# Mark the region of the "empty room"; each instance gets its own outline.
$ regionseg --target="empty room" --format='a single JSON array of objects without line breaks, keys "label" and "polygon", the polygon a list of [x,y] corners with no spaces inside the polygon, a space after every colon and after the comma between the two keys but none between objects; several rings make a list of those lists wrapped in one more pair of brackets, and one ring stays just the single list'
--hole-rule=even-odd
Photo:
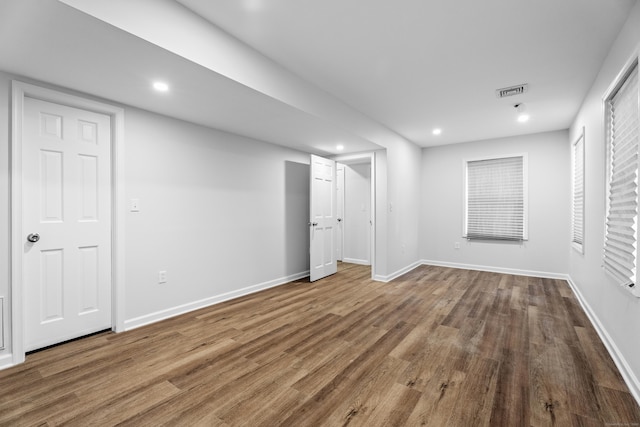
[{"label": "empty room", "polygon": [[433,1],[419,0],[0,0],[0,426],[547,426],[640,426],[640,286],[637,282],[640,155],[640,3],[636,0]]}]

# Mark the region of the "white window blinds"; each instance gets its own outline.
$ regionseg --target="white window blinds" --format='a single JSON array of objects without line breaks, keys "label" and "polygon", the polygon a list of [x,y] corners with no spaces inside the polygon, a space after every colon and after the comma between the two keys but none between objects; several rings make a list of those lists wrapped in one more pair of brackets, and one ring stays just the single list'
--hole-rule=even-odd
[{"label": "white window blinds", "polygon": [[604,268],[622,285],[632,287],[636,284],[637,270],[638,206],[638,171],[639,123],[638,67],[637,61],[623,81],[622,85],[605,100],[607,124],[608,164],[608,192],[605,243],[604,248]]},{"label": "white window blinds", "polygon": [[572,244],[578,251],[583,252],[584,228],[584,139],[584,127],[580,136],[573,145],[572,162],[573,181],[572,194]]},{"label": "white window blinds", "polygon": [[525,166],[524,156],[516,156],[466,162],[466,189],[465,237],[469,239],[510,240],[526,240],[526,215],[525,184],[524,180]]}]

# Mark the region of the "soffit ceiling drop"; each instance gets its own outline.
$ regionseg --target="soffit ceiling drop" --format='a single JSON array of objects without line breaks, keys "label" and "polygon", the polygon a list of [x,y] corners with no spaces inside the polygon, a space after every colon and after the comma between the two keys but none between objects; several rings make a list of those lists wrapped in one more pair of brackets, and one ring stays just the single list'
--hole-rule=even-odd
[{"label": "soffit ceiling drop", "polygon": [[[326,155],[335,154],[337,142],[349,148],[348,153],[381,149],[378,145],[349,131],[256,90],[101,20],[56,0],[3,0],[0,4],[0,70],[27,78],[98,97],[105,100],[139,108],[178,119],[314,154]],[[169,93],[160,94],[152,90],[152,82],[158,78],[171,85]],[[111,6],[100,0],[96,4]],[[150,5],[164,0],[151,0]]]},{"label": "soffit ceiling drop", "polygon": [[[607,53],[634,4],[635,0],[538,0],[531,2],[504,0],[436,0],[325,0],[321,2],[306,0],[163,0],[127,2],[120,0],[6,0],[0,3],[0,69],[181,119],[318,154],[331,153],[335,143],[346,145],[345,153],[381,148],[379,142],[396,134],[425,147],[568,128]],[[222,30],[286,70],[278,88],[303,102],[296,103],[269,93],[241,79],[248,67],[232,76],[194,60],[170,46],[163,46],[130,30],[152,27],[160,5],[174,7],[181,14],[199,15],[214,32]],[[148,90],[150,76],[169,78],[173,95],[162,100]],[[501,99],[495,96],[495,90],[527,82],[528,92]],[[523,101],[532,118],[525,125],[514,121],[513,104]],[[188,34],[193,30],[186,25],[171,30]],[[298,88],[304,87],[313,96],[298,96]],[[204,46],[200,49],[215,53],[220,46]],[[344,112],[333,116],[330,105]],[[432,135],[435,127],[444,129],[441,135]],[[326,108],[311,111],[316,104]],[[378,132],[371,122],[387,132]],[[237,58],[223,57],[228,62]]]}]

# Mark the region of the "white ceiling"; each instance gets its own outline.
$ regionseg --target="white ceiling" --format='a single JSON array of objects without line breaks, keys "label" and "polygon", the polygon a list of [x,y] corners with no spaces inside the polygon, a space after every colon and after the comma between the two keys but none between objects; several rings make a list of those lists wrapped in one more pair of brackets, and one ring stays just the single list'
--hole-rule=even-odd
[{"label": "white ceiling", "polygon": [[[415,143],[426,146],[469,141],[568,128],[635,0],[428,0],[215,0],[176,0],[205,19],[255,49],[317,87]],[[380,148],[357,125],[329,119],[272,96],[185,57],[117,27],[113,20],[95,18],[78,10],[95,4],[106,10],[124,2],[97,0],[62,0],[74,8],[54,0],[0,0],[0,70],[181,119],[318,154],[335,153],[335,142],[345,143],[348,153]],[[154,5],[176,3],[172,0],[137,1],[126,6],[133,12],[119,18],[143,27],[154,22]],[[527,82],[530,90],[525,95],[497,100],[494,89]],[[159,76],[173,82],[173,91],[165,97],[149,91],[149,81]],[[516,123],[512,103],[524,102],[532,118],[527,124]],[[444,133],[437,138],[430,133],[433,127],[441,127]],[[171,29],[188,33],[190,28]]]},{"label": "white ceiling", "polygon": [[[321,0],[177,0],[219,27],[364,113],[419,145],[426,146],[477,140],[568,128],[635,0]],[[529,91],[521,96],[497,99],[494,89],[529,83]],[[523,101],[532,119],[524,125],[516,122],[512,104]],[[438,138],[431,134],[435,126],[444,130]]]}]

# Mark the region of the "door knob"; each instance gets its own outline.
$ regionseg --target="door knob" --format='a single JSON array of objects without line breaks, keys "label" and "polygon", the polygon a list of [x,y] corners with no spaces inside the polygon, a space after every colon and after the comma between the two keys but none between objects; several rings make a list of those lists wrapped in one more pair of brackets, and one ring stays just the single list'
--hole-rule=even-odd
[{"label": "door knob", "polygon": [[32,243],[35,243],[39,241],[40,239],[40,237],[38,233],[32,233],[27,236],[27,240]]},{"label": "door knob", "polygon": [[314,226],[314,227],[318,225],[318,223],[316,222],[309,222],[309,226]]}]

